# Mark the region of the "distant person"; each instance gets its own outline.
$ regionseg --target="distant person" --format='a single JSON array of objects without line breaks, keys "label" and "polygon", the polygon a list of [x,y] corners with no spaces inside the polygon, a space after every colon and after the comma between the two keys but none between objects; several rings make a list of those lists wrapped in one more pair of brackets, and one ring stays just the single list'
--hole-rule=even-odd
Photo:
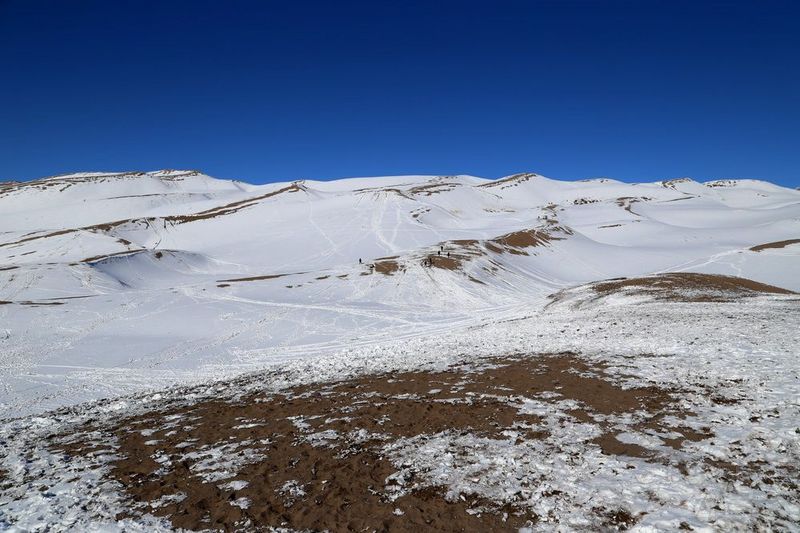
[{"label": "distant person", "polygon": [[363,259],[359,258],[359,264],[362,264],[362,260]]}]

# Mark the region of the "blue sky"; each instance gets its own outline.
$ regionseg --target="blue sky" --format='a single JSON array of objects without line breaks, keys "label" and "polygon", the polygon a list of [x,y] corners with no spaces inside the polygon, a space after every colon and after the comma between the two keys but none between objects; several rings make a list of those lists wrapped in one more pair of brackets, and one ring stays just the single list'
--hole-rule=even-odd
[{"label": "blue sky", "polygon": [[800,11],[792,2],[766,2],[433,1],[311,2],[225,1],[149,2],[0,0],[0,180],[25,179],[81,170],[150,170],[162,168],[197,168],[215,176],[260,183],[304,178],[323,179],[362,175],[466,173],[494,178],[526,170],[562,179],[608,176],[632,182],[686,176],[702,180],[730,177],[760,178],[791,186],[800,186]]}]

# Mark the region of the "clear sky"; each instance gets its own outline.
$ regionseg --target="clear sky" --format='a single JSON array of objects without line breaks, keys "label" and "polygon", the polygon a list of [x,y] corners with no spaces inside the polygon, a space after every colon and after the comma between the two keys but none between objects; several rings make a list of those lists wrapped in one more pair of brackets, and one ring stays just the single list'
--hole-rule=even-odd
[{"label": "clear sky", "polygon": [[641,1],[380,1],[216,1],[0,0],[0,181],[84,170],[151,170],[163,168],[195,168],[215,176],[258,182],[397,174],[471,174],[492,178],[529,170],[562,179],[608,176],[632,182],[687,176],[700,180],[736,177],[762,178],[789,186],[800,186],[800,2]]}]

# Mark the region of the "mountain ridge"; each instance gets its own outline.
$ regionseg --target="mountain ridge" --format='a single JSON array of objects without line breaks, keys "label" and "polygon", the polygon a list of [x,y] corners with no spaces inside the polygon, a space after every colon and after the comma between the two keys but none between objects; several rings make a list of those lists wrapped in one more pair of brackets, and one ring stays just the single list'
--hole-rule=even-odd
[{"label": "mountain ridge", "polygon": [[[469,174],[446,175],[442,174],[403,174],[379,176],[350,176],[321,180],[309,178],[299,178],[292,180],[274,181],[258,184],[239,179],[225,178],[216,178],[198,169],[160,169],[149,171],[136,170],[116,171],[83,171],[59,174],[25,180],[9,180],[0,182],[0,188],[7,185],[33,184],[49,181],[76,179],[127,177],[160,177],[164,178],[179,177],[203,176],[219,181],[225,181],[244,184],[253,187],[276,184],[284,184],[300,182],[324,183],[351,180],[385,178],[426,178],[430,179],[466,177],[496,183],[522,176],[545,177],[544,175],[532,172],[522,172],[511,174],[494,179],[481,177]],[[753,178],[721,178],[703,181],[698,181],[691,177],[670,178],[661,180],[634,182],[621,181],[611,177],[604,176],[571,180],[553,180],[565,183],[590,183],[594,182],[639,185],[640,184],[669,184],[685,182],[692,182],[708,186],[735,186],[742,183],[767,184],[777,187],[788,189],[793,188],[778,185],[768,180]]]}]

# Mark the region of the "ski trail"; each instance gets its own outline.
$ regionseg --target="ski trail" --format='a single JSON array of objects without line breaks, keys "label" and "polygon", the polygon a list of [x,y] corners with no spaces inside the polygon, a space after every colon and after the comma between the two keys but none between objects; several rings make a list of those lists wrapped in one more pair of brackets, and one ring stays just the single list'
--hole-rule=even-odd
[{"label": "ski trail", "polygon": [[[701,268],[714,263],[718,263],[727,264],[733,267],[733,264],[720,260],[725,257],[740,254],[746,250],[743,249],[734,249],[714,254],[705,259],[696,259],[669,267],[655,272],[657,274],[669,272],[684,272],[691,269]],[[735,270],[739,273],[736,275],[741,275],[741,269],[735,266]]]},{"label": "ski trail", "polygon": [[330,252],[318,254],[316,257],[327,257],[339,253],[340,249],[340,245],[328,237],[327,233],[317,224],[314,218],[314,203],[311,199],[307,191],[305,197],[308,207],[308,221],[315,230],[327,241],[330,246]]},{"label": "ski trail", "polygon": [[386,240],[383,233],[382,224],[388,200],[389,198],[385,196],[391,193],[380,192],[376,194],[379,204],[379,208],[373,210],[372,225],[372,231],[387,255],[393,254],[396,250],[392,243]]}]

